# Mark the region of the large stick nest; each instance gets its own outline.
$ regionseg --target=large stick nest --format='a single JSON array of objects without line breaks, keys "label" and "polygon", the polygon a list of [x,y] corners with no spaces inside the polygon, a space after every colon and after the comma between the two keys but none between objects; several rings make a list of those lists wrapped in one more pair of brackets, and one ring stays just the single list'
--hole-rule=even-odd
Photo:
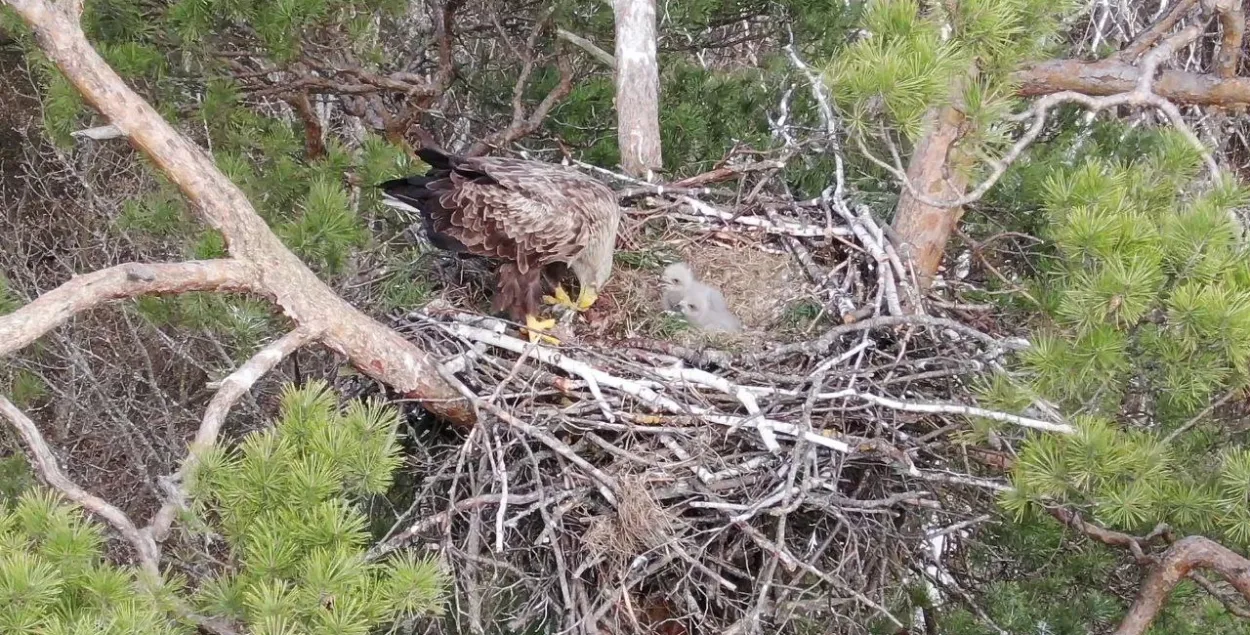
[{"label": "large stick nest", "polygon": [[[934,534],[971,517],[1002,483],[968,474],[968,463],[951,450],[949,435],[975,413],[953,401],[966,393],[959,378],[994,363],[1009,346],[958,321],[930,315],[897,314],[900,298],[916,297],[890,242],[865,208],[855,211],[839,200],[791,203],[787,218],[734,209],[751,223],[708,218],[720,209],[693,199],[664,201],[648,199],[664,211],[633,209],[630,218],[667,214],[662,242],[674,243],[673,235],[742,233],[742,259],[761,248],[787,255],[808,277],[800,292],[818,300],[825,316],[815,332],[758,329],[739,339],[693,335],[664,339],[639,333],[646,320],[579,316],[560,348],[531,346],[511,324],[437,302],[396,319],[395,327],[441,357],[444,370],[480,399],[481,424],[461,437],[432,431],[416,446],[411,473],[420,475],[410,507],[378,549],[381,553],[415,540],[441,552],[455,573],[457,622],[477,633],[499,623],[519,631],[540,621],[563,632],[651,632],[678,633],[796,631],[806,624],[858,633],[871,621],[898,622],[888,609],[903,581],[924,579]],[[652,280],[619,283],[618,294],[658,286],[658,264],[618,273]],[[660,315],[659,305],[631,306],[617,297],[606,312]],[[638,225],[627,223],[626,244],[640,240]],[[739,350],[712,348],[708,342],[727,343]]]}]

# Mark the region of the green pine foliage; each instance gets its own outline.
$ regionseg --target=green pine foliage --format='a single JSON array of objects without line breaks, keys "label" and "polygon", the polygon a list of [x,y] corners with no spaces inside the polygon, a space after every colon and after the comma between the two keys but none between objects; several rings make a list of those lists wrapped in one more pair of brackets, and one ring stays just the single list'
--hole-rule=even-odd
[{"label": "green pine foliage", "polygon": [[[1102,525],[1129,532],[1143,532],[1164,521],[1183,533],[1205,534],[1238,548],[1250,545],[1250,454],[1240,448],[1240,436],[1196,415],[1226,392],[1244,390],[1250,377],[1250,274],[1245,245],[1229,212],[1250,200],[1246,190],[1225,182],[1203,192],[1189,187],[1203,168],[1200,157],[1179,133],[1101,127],[1079,141],[1066,139],[1042,149],[1010,179],[1032,200],[1037,232],[1049,242],[1031,291],[1041,304],[1032,348],[1020,355],[1018,367],[985,383],[981,396],[987,404],[1018,412],[1039,397],[1058,406],[1079,430],[1076,435],[1030,434],[1011,477],[1016,489],[1003,502],[1017,518],[1028,519],[1039,503],[1072,505]],[[976,433],[1007,433],[1003,425],[978,420]],[[1015,196],[1019,209],[1031,204]]]},{"label": "green pine foliage", "polygon": [[[962,157],[1000,154],[1011,141],[1010,128],[1004,125],[1004,117],[1017,103],[1009,75],[1020,63],[1047,55],[1057,45],[1063,20],[1077,4],[1069,0],[974,0],[951,3],[956,13],[946,14],[941,3],[925,3],[925,9],[915,0],[868,0],[861,24],[866,34],[833,56],[824,76],[851,131],[867,142],[891,133],[913,143],[923,134],[926,112],[935,107],[954,103],[967,118],[969,133],[959,142]],[[880,152],[886,152],[884,143],[876,143]],[[956,167],[964,169],[965,158]]]},{"label": "green pine foliage", "polygon": [[31,487],[24,490],[11,506],[0,507],[0,632],[69,635],[88,633],[107,635],[168,635],[193,633],[194,629],[174,618],[166,608],[166,595],[179,590],[178,582],[169,580],[152,580],[132,567],[115,565],[105,560],[102,550],[105,540],[102,527],[86,518],[79,508],[64,503],[55,495],[40,487]]},{"label": "green pine foliage", "polygon": [[218,577],[196,591],[196,603],[206,612],[239,620],[259,633],[313,632],[364,633],[407,616],[440,611],[446,579],[435,561],[404,554],[385,562],[372,562],[365,555],[371,539],[360,501],[386,492],[400,460],[396,437],[398,411],[378,404],[354,403],[341,412],[324,382],[285,391],[275,426],[252,433],[233,449],[217,448],[205,454],[189,483],[195,512],[206,521],[205,535],[220,535],[228,546],[232,564]]},{"label": "green pine foliage", "polygon": [[0,273],[0,316],[15,311],[22,306],[22,304],[16,293],[13,291],[7,278],[3,273]]},{"label": "green pine foliage", "polygon": [[411,617],[441,613],[448,581],[438,562],[405,551],[379,562],[366,555],[371,542],[363,502],[388,490],[400,460],[396,434],[398,412],[384,405],[355,403],[341,411],[325,383],[286,389],[276,425],[250,434],[237,447],[208,451],[189,480],[193,511],[183,519],[206,540],[225,543],[194,570],[213,572],[209,578],[191,581],[148,579],[134,568],[111,563],[104,557],[105,529],[42,487],[30,487],[29,468],[20,455],[0,461],[0,590],[0,633],[137,635],[190,634],[196,630],[175,611],[175,604],[192,604],[200,615],[231,620],[254,634],[305,633],[374,633]]}]

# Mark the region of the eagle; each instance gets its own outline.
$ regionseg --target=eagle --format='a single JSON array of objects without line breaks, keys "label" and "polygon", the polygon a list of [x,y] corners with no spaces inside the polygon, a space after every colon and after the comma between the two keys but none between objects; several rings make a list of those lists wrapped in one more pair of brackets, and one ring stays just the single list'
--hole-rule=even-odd
[{"label": "eagle", "polygon": [[[622,213],[613,190],[595,179],[564,166],[506,157],[460,157],[429,146],[416,153],[430,168],[424,173],[378,183],[385,204],[420,216],[429,241],[439,249],[489,258],[499,263],[492,312],[506,312],[514,322],[523,322],[532,342],[556,325],[554,319],[539,320],[540,304],[561,305],[582,313],[592,307],[612,273],[615,244]],[[577,301],[572,300],[558,280],[570,269],[580,285]],[[543,294],[545,284],[555,284],[554,296]]]}]

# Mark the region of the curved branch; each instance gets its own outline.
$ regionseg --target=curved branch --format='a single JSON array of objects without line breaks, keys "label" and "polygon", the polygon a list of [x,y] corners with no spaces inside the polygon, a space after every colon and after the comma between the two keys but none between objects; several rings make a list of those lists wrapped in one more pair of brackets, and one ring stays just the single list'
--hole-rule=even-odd
[{"label": "curved branch", "polygon": [[149,536],[137,528],[128,516],[118,508],[104,500],[91,494],[69,479],[61,470],[53,452],[34,423],[4,396],[0,396],[0,413],[12,423],[28,447],[35,466],[45,481],[73,501],[102,518],[125,538],[135,549],[142,569],[150,575],[159,576],[159,555],[156,545]]},{"label": "curved branch", "polygon": [[1139,635],[1146,632],[1176,585],[1196,569],[1210,569],[1220,574],[1245,598],[1250,599],[1250,560],[1211,540],[1201,536],[1189,536],[1174,543],[1164,554],[1143,583],[1136,600],[1113,635]]},{"label": "curved branch", "polygon": [[198,291],[243,291],[263,293],[259,268],[242,261],[224,259],[216,260],[153,264],[127,263],[75,277],[11,314],[0,317],[0,357],[24,347],[77,314],[114,300],[153,294]]},{"label": "curved branch", "polygon": [[179,470],[168,480],[170,500],[160,508],[144,531],[156,542],[161,542],[167,537],[176,512],[182,507],[185,495],[179,483],[193,470],[201,454],[213,446],[230,408],[253,386],[258,379],[278,365],[285,358],[304,345],[316,339],[319,333],[313,329],[300,327],[260,350],[245,363],[218,383],[218,390],[207,407],[200,427]]},{"label": "curved branch", "polygon": [[88,42],[76,14],[47,0],[3,0],[13,7],[33,30],[40,47],[86,99],[153,161],[193,204],[203,219],[224,235],[230,255],[257,267],[261,287],[295,323],[322,331],[324,344],[340,353],[365,374],[417,400],[434,413],[459,425],[472,425],[476,417],[467,400],[440,377],[429,355],[390,329],[352,307],[317,278],[313,272],[281,243],[239,188],[224,175],[204,151],[174,129],[150,104],[128,87]]}]

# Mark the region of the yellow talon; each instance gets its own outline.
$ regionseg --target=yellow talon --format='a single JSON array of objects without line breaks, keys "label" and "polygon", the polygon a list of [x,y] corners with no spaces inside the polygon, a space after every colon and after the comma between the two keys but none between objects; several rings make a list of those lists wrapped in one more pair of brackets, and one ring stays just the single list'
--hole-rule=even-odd
[{"label": "yellow talon", "polygon": [[569,309],[579,312],[584,312],[591,308],[598,298],[597,294],[592,288],[582,288],[576,301],[569,296],[562,286],[556,288],[554,296],[546,295],[542,297],[545,304],[563,306]]},{"label": "yellow talon", "polygon": [[557,339],[541,332],[547,331],[555,327],[556,323],[554,319],[541,320],[536,317],[531,315],[526,315],[526,330],[529,340],[534,343],[543,342],[558,346],[561,342]]},{"label": "yellow talon", "polygon": [[544,303],[550,305],[560,305],[572,308],[577,306],[562,286],[557,286],[554,296],[546,295],[542,298]]},{"label": "yellow talon", "polygon": [[576,305],[577,310],[584,312],[590,309],[597,300],[598,296],[596,292],[593,288],[584,288],[581,289]]}]

